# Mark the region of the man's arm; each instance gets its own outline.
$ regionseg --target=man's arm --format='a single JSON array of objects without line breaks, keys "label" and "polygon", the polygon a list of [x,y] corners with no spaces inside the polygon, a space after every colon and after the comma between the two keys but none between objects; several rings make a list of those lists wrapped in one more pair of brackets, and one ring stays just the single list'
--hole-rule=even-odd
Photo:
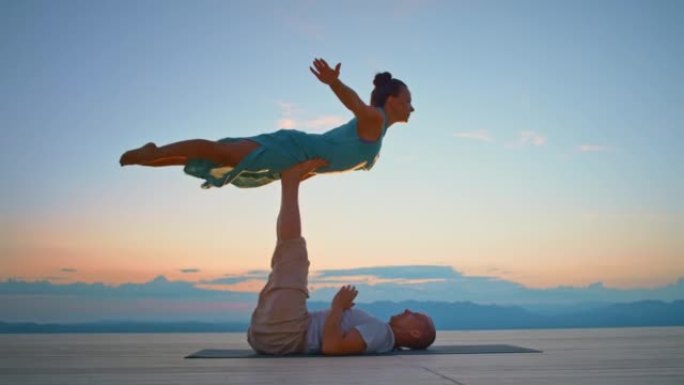
[{"label": "man's arm", "polygon": [[301,238],[301,220],[298,199],[298,195],[300,182],[300,178],[289,178],[281,177],[281,205],[277,221],[277,237],[279,241]]},{"label": "man's arm", "polygon": [[321,350],[324,355],[343,355],[364,353],[366,345],[360,334],[356,329],[352,329],[346,333],[343,332],[341,326],[342,315],[345,310],[349,309],[354,305],[353,301],[358,292],[353,286],[343,286],[334,298],[331,305],[331,309],[324,324]]},{"label": "man's arm", "polygon": [[281,173],[281,205],[277,221],[277,236],[278,240],[282,240],[295,239],[301,237],[301,222],[298,198],[299,186],[302,181],[310,176],[313,171],[326,165],[327,161],[323,159],[312,159],[295,165],[286,170]]}]

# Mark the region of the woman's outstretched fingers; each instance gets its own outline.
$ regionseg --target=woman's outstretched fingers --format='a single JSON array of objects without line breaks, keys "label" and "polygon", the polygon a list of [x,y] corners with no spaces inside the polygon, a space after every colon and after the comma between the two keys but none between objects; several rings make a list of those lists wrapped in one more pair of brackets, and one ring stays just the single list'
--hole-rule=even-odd
[{"label": "woman's outstretched fingers", "polygon": [[313,67],[310,67],[311,72],[322,82],[329,85],[333,83],[339,76],[341,65],[339,62],[333,70],[324,59],[316,58],[313,63]]}]

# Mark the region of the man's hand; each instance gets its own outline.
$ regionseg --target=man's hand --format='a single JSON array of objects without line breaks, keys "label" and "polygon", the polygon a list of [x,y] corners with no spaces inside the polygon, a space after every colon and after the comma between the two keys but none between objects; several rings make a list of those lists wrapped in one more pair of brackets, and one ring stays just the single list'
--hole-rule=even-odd
[{"label": "man's hand", "polygon": [[330,67],[326,61],[322,59],[315,59],[313,63],[314,68],[310,67],[311,72],[322,82],[325,84],[330,85],[339,78],[341,63],[338,63],[334,69],[330,68]]},{"label": "man's hand", "polygon": [[332,300],[331,309],[324,324],[321,348],[322,353],[326,355],[334,355],[357,354],[364,352],[366,348],[366,344],[358,330],[354,328],[345,333],[341,327],[341,323],[343,312],[354,306],[353,300],[355,299],[358,293],[354,286],[346,285],[341,288]]},{"label": "man's hand", "polygon": [[331,309],[335,310],[344,311],[349,309],[354,306],[353,300],[355,299],[358,293],[355,287],[350,285],[346,285],[341,288],[335,296],[332,301]]}]

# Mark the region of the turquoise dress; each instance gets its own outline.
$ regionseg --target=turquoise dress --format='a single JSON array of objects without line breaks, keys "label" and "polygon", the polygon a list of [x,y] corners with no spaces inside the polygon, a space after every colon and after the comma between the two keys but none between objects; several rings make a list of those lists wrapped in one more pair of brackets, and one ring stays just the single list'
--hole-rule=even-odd
[{"label": "turquoise dress", "polygon": [[206,180],[202,188],[219,187],[229,184],[244,188],[258,187],[280,179],[280,172],[296,164],[309,159],[320,158],[327,160],[328,166],[318,169],[315,173],[337,172],[362,169],[370,170],[377,160],[387,128],[385,111],[381,110],[383,117],[383,129],[379,139],[371,142],[359,138],[357,131],[357,119],[354,118],[347,123],[322,134],[308,133],[296,130],[283,129],[275,132],[246,138],[226,138],[218,141],[227,142],[243,140],[250,140],[262,145],[251,152],[235,167],[225,167],[206,159],[190,159],[183,170],[188,174]]}]

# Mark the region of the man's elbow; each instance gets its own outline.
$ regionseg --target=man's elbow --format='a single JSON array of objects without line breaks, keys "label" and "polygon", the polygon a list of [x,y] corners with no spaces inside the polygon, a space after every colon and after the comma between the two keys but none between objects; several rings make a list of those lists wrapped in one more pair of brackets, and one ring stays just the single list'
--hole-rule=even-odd
[{"label": "man's elbow", "polygon": [[342,354],[338,344],[328,343],[323,343],[321,347],[321,353],[324,355],[338,355]]},{"label": "man's elbow", "polygon": [[325,344],[321,346],[321,354],[329,356],[352,355],[363,354],[364,348],[361,347],[345,345],[343,342],[339,344]]},{"label": "man's elbow", "polygon": [[321,349],[321,354],[329,356],[335,356],[355,354],[361,353],[356,351],[345,346],[341,341],[340,343],[328,343],[322,344]]}]

